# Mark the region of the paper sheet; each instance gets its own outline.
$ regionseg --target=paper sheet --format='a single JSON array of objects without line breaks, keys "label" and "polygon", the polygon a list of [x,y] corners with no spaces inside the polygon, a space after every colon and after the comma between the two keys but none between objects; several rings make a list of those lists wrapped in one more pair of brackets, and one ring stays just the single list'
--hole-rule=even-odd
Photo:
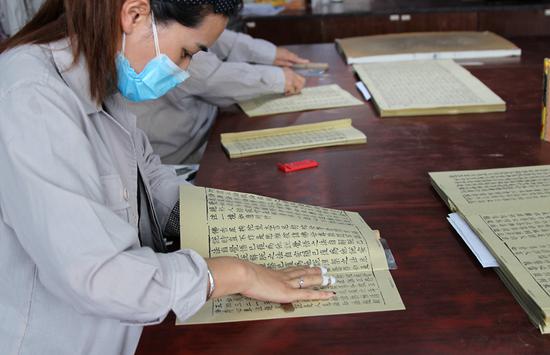
[{"label": "paper sheet", "polygon": [[550,332],[548,325],[550,310],[550,166],[539,166],[471,171],[462,171],[430,173],[432,183],[440,195],[452,210],[457,210],[466,221],[474,233],[480,237],[500,266],[501,277],[537,326],[544,332]]},{"label": "paper sheet", "polygon": [[429,174],[436,189],[444,194],[444,200],[454,212],[456,210],[482,213],[488,210],[498,212],[512,212],[517,210],[518,204],[527,205],[534,209],[550,206],[550,165],[498,169],[472,170],[445,172],[433,172]]},{"label": "paper sheet", "polygon": [[339,145],[350,144],[366,143],[366,136],[361,132],[351,126],[351,119],[342,119],[317,123],[291,126],[280,128],[268,129],[235,133],[227,133],[221,134],[221,143],[231,158],[236,158],[278,152]]},{"label": "paper sheet", "polygon": [[499,266],[496,260],[480,239],[471,229],[463,219],[456,213],[449,214],[447,219],[473,253],[477,259],[484,268],[497,267]]},{"label": "paper sheet", "polygon": [[435,114],[447,114],[465,112],[505,111],[505,102],[465,69],[451,60],[427,60],[425,61],[412,61],[381,63],[357,64],[353,67],[372,95],[381,116]]},{"label": "paper sheet", "polygon": [[365,85],[362,81],[358,81],[360,82],[356,82],[356,86],[363,96],[365,100],[366,101],[370,101],[372,97],[370,93]]},{"label": "paper sheet", "polygon": [[331,287],[338,295],[330,301],[304,302],[294,303],[295,312],[285,313],[278,304],[254,301],[237,295],[209,302],[194,316],[184,324],[221,322],[336,314],[405,309],[389,271],[383,247],[375,234],[357,213],[329,209],[288,202],[256,195],[187,186],[182,186],[180,200],[186,202],[181,205],[181,244],[183,248],[191,248],[205,257],[234,256],[273,268],[282,268],[300,265],[314,265],[327,267],[331,275],[336,277],[337,283]]},{"label": "paper sheet", "polygon": [[445,31],[433,32],[401,33],[353,37],[336,40],[337,47],[345,55],[348,64],[412,60],[488,58],[495,57],[517,56],[521,55],[521,49],[502,37],[490,32],[458,31],[449,32]]},{"label": "paper sheet", "polygon": [[304,88],[300,94],[290,96],[278,95],[269,95],[239,103],[240,106],[247,115],[251,117],[301,111],[333,108],[351,106],[362,105],[362,102],[336,84]]}]

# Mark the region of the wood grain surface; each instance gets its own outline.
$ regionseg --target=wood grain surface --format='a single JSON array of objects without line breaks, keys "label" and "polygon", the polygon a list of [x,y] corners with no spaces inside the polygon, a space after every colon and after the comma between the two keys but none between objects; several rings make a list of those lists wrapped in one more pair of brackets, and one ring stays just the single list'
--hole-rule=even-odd
[{"label": "wood grain surface", "polygon": [[[511,39],[525,51],[520,60],[495,60],[466,67],[508,103],[506,113],[380,119],[371,103],[356,107],[248,118],[234,106],[222,112],[213,130],[197,179],[197,185],[260,194],[287,200],[359,212],[373,229],[378,229],[387,240],[399,266],[392,274],[407,309],[403,311],[192,326],[174,326],[174,316],[170,315],[162,324],[145,328],[137,354],[314,354],[369,354],[484,353],[489,354],[550,353],[550,337],[540,334],[492,269],[482,269],[446,220],[447,209],[431,187],[427,172],[432,171],[474,169],[550,164],[550,144],[539,140],[542,87],[542,59],[550,53],[550,37]],[[347,117],[353,118],[353,125],[368,135],[368,144],[282,153],[230,160],[220,146],[220,133],[316,122]],[[336,52],[332,44],[293,46],[289,48],[314,61],[331,63],[330,69],[325,78],[308,79],[308,85],[337,83],[361,99],[353,84],[357,80]],[[287,174],[277,170],[276,163],[302,160],[313,159],[321,163],[318,168]]]}]

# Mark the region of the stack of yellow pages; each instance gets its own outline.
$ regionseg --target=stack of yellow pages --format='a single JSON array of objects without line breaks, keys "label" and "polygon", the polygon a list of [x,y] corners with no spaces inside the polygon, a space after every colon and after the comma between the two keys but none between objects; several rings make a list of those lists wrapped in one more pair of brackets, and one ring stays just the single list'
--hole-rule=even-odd
[{"label": "stack of yellow pages", "polygon": [[304,88],[300,94],[287,96],[281,94],[269,95],[238,103],[239,105],[246,114],[250,117],[283,113],[333,108],[362,105],[362,102],[336,84]]},{"label": "stack of yellow pages", "polygon": [[454,32],[420,32],[354,37],[336,40],[336,47],[346,59],[348,64],[380,62],[414,60],[439,59],[463,59],[517,56],[521,56],[521,49],[502,37],[490,32],[458,31]]},{"label": "stack of yellow pages", "polygon": [[441,197],[452,211],[458,212],[491,252],[498,263],[497,273],[525,311],[532,322],[544,333],[550,333],[550,169],[550,165],[499,169],[464,171],[438,172],[430,173],[432,184]]},{"label": "stack of yellow pages", "polygon": [[451,60],[424,60],[416,61],[358,64],[353,66],[355,70],[372,95],[373,99],[381,117],[401,116],[434,115],[468,113],[501,112],[506,110],[506,105],[504,101],[468,71]]},{"label": "stack of yellow pages", "polygon": [[185,201],[180,206],[181,238],[181,248],[191,248],[204,257],[233,256],[276,269],[302,265],[326,266],[337,282],[328,289],[336,292],[336,296],[330,300],[294,302],[292,312],[286,312],[279,304],[257,301],[238,295],[208,301],[201,310],[183,324],[212,323],[264,319],[328,315],[405,309],[403,303],[389,270],[384,250],[380,241],[358,213],[342,211],[289,202],[257,195],[197,187],[187,185],[180,188],[180,201]]},{"label": "stack of yellow pages", "polygon": [[235,158],[279,152],[330,146],[365,143],[367,138],[363,133],[351,126],[351,119],[340,119],[331,121],[260,130],[221,134],[221,141],[222,145],[228,154],[230,158]]},{"label": "stack of yellow pages", "polygon": [[541,129],[541,139],[545,140],[550,142],[550,106],[549,108],[550,103],[549,99],[550,91],[550,79],[549,81],[550,73],[550,59],[545,58],[544,63],[544,76],[543,99],[542,126]]}]

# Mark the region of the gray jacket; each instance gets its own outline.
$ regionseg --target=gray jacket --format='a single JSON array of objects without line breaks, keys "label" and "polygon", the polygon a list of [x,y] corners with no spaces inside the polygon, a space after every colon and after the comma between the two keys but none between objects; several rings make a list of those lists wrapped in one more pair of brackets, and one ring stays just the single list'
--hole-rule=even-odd
[{"label": "gray jacket", "polygon": [[0,25],[4,31],[9,36],[11,36],[21,29],[34,15],[38,10],[44,1],[45,0],[0,0]]},{"label": "gray jacket", "polygon": [[138,125],[148,136],[155,152],[160,155],[164,164],[197,163],[200,159],[204,150],[209,131],[217,115],[217,106],[226,106],[262,95],[284,92],[285,77],[282,69],[271,65],[275,58],[276,47],[269,42],[259,39],[254,39],[247,35],[225,30],[209,52],[200,52],[194,56],[189,68],[190,78],[182,84],[160,99],[143,103],[130,103],[130,108],[138,116]]},{"label": "gray jacket", "polygon": [[138,168],[142,175],[147,196],[152,198],[160,226],[164,226],[178,198],[178,179],[172,171],[162,166],[142,131],[136,128],[135,117],[128,110],[120,94],[111,95],[102,105],[96,105],[89,95],[89,77],[83,59],[72,67],[73,58],[67,39],[47,45],[27,45],[9,51],[0,56],[0,198],[0,354],[132,354],[135,350],[143,325],[160,323],[171,309],[183,320],[194,313],[205,303],[207,284],[207,267],[203,258],[189,250],[166,254],[155,253],[150,247],[140,245],[138,234],[137,178]]}]

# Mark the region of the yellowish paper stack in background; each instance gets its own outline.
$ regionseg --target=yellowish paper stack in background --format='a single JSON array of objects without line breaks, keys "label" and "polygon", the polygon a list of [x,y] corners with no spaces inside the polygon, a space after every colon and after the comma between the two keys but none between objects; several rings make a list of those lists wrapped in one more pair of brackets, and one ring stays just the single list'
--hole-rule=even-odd
[{"label": "yellowish paper stack in background", "polygon": [[184,185],[180,187],[180,201],[185,201],[180,207],[181,247],[195,250],[203,257],[233,256],[276,269],[307,265],[326,266],[337,282],[328,289],[336,292],[336,296],[330,300],[293,302],[293,312],[286,312],[279,304],[257,301],[238,295],[208,301],[199,312],[182,324],[212,323],[280,318],[397,310],[405,308],[389,270],[383,246],[375,233],[357,213],[305,205],[257,195]]},{"label": "yellowish paper stack in background", "polygon": [[353,66],[358,75],[370,92],[381,117],[404,116],[434,115],[468,113],[501,112],[506,111],[506,103],[467,70],[451,60],[420,60],[414,61],[357,64]]},{"label": "yellowish paper stack in background", "polygon": [[465,171],[435,172],[430,173],[432,185],[451,210],[459,213],[490,251],[498,263],[497,272],[507,287],[526,312],[530,320],[544,333],[550,333],[550,165],[513,168]]},{"label": "yellowish paper stack in background", "polygon": [[514,56],[521,56],[521,49],[502,37],[490,32],[456,31],[452,32],[419,32],[353,37],[335,40],[337,48],[349,64],[413,60],[490,58]]},{"label": "yellowish paper stack in background", "polygon": [[362,105],[364,103],[336,84],[319,86],[304,88],[300,94],[287,96],[280,94],[264,96],[239,103],[239,105],[246,114],[251,117],[301,111],[333,108]]},{"label": "yellowish paper stack in background", "polygon": [[544,61],[543,99],[542,121],[541,130],[541,139],[545,140],[550,142],[550,111],[548,107],[549,102],[550,98],[549,99],[550,92],[549,87],[550,83],[549,79],[550,67],[550,59],[546,58]]},{"label": "yellowish paper stack in background", "polygon": [[317,123],[289,126],[285,127],[242,132],[236,133],[227,133],[221,134],[221,143],[230,158],[237,158],[249,156],[280,152],[331,146],[366,143],[366,136],[351,125],[351,119],[341,119]]}]

